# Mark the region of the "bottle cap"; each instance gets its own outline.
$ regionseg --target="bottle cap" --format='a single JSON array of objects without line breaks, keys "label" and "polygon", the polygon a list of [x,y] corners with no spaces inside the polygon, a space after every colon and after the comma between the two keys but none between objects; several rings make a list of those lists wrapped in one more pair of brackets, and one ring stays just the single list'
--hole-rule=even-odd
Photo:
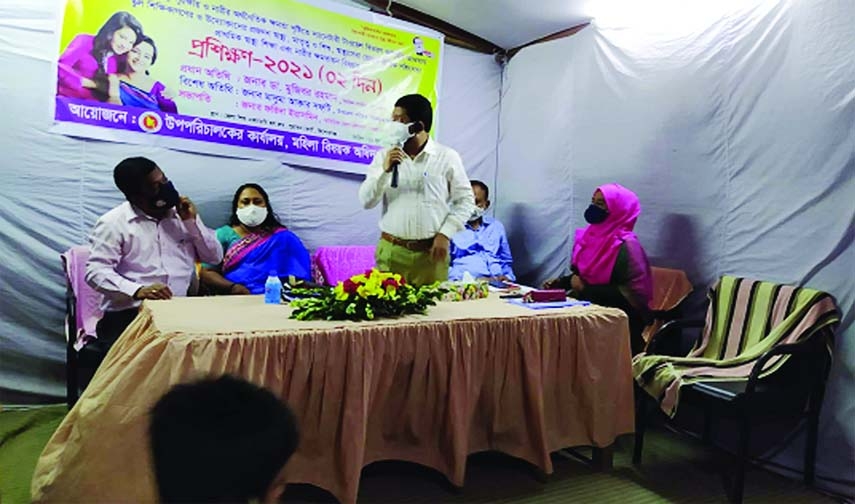
[{"label": "bottle cap", "polygon": [[270,270],[269,272],[269,276],[273,276],[274,277],[278,276],[277,271],[275,270]]}]

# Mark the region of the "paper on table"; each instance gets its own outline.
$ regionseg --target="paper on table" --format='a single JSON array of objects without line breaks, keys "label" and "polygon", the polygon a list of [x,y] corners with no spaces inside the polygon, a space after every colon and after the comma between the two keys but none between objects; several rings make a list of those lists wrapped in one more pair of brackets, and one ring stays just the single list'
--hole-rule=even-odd
[{"label": "paper on table", "polygon": [[524,295],[536,288],[510,282],[504,282],[511,287],[509,288],[497,288],[493,286],[489,286],[489,290],[492,292],[509,293],[520,294]]},{"label": "paper on table", "polygon": [[509,303],[532,309],[539,309],[558,308],[578,306],[587,306],[591,304],[589,301],[572,300],[549,302],[525,302],[520,299],[508,299]]}]

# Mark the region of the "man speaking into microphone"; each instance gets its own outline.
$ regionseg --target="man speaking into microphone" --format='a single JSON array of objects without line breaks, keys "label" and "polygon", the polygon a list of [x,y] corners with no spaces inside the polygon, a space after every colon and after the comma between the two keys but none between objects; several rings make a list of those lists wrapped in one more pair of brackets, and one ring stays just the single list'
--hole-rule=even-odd
[{"label": "man speaking into microphone", "polygon": [[366,209],[373,208],[382,200],[383,204],[380,222],[381,238],[377,246],[376,261],[378,269],[401,274],[409,283],[418,286],[448,279],[450,237],[462,229],[475,210],[472,189],[459,155],[456,151],[429,138],[433,115],[430,100],[418,94],[410,94],[397,99],[392,114],[393,146],[379,151],[368,168],[366,178],[359,190],[360,201]]}]

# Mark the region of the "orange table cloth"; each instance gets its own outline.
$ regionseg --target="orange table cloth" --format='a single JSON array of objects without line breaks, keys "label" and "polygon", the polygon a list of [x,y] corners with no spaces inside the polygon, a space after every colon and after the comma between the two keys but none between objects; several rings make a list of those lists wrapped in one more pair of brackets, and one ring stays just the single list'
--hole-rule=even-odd
[{"label": "orange table cloth", "polygon": [[610,447],[616,436],[634,431],[633,395],[627,319],[619,310],[594,306],[537,310],[511,305],[493,296],[477,301],[439,303],[425,315],[365,322],[319,321],[303,322],[289,319],[291,307],[264,304],[260,296],[236,296],[146,301],[140,314],[112,348],[90,385],[47,444],[37,464],[31,488],[35,502],[151,502],[157,499],[147,439],[148,413],[157,399],[175,384],[226,373],[241,376],[274,392],[292,406],[300,424],[301,444],[289,463],[289,481],[321,486],[343,502],[356,502],[361,469],[371,462],[390,459],[414,462],[439,470],[455,485],[463,486],[467,455],[484,450],[497,450],[526,460],[551,474],[550,452],[572,446]]}]

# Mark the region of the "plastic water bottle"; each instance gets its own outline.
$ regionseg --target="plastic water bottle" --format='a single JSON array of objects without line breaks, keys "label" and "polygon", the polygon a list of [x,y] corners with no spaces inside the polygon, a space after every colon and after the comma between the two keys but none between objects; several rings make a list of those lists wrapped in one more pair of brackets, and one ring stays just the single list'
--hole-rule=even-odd
[{"label": "plastic water bottle", "polygon": [[282,284],[277,274],[276,270],[271,270],[265,284],[265,304],[280,304],[281,298]]}]

